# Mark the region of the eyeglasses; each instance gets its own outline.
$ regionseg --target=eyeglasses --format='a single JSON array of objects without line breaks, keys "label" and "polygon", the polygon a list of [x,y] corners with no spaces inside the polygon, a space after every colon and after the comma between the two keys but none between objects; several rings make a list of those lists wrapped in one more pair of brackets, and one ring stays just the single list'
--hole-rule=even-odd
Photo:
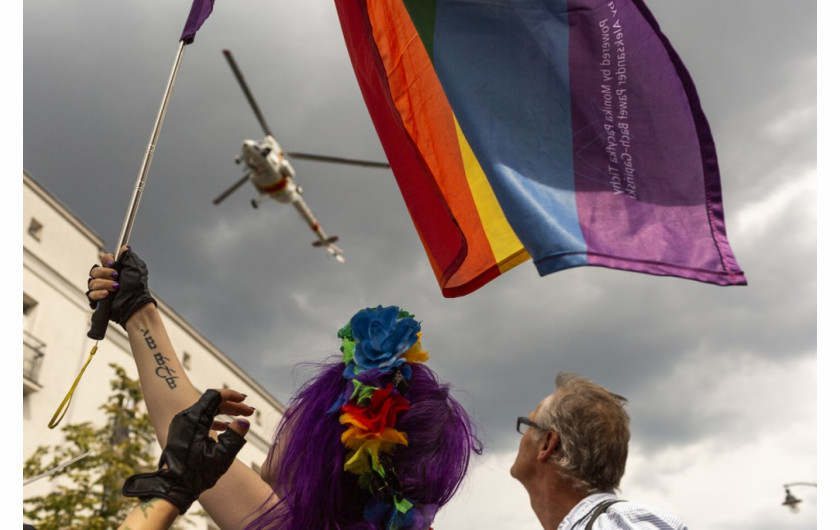
[{"label": "eyeglasses", "polygon": [[517,422],[516,429],[519,434],[524,434],[528,426],[533,427],[540,430],[548,430],[543,427],[532,421],[528,417],[517,417]]}]

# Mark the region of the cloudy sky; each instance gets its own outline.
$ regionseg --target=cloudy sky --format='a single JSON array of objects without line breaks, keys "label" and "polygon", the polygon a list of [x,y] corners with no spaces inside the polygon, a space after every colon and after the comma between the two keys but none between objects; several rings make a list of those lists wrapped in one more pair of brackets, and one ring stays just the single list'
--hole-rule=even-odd
[{"label": "cloudy sky", "polygon": [[[480,427],[486,446],[460,495],[438,515],[436,528],[539,529],[523,489],[507,474],[519,442],[513,423],[552,390],[555,371],[577,372],[629,398],[633,439],[621,496],[655,504],[679,514],[692,529],[804,529],[816,527],[816,489],[794,489],[804,501],[798,515],[781,508],[784,482],[817,481],[817,252],[816,1],[746,0],[651,0],[647,2],[693,76],[717,144],[729,240],[750,286],[723,288],[689,281],[594,268],[579,268],[540,278],[528,262],[465,298],[444,300],[390,171],[298,161],[294,164],[306,198],[327,232],[339,234],[348,262],[341,266],[310,246],[311,235],[292,208],[271,202],[252,210],[253,188],[243,188],[218,207],[210,201],[241,175],[233,161],[244,138],[261,138],[261,131],[220,50],[231,49],[276,137],[286,150],[385,160],[352,71],[333,3],[328,0],[221,0],[185,55],[156,152],[130,244],[150,265],[152,290],[282,401],[293,393],[296,363],[322,359],[336,350],[335,332],[359,307],[397,303],[421,318],[432,367],[455,386]],[[23,4],[22,167],[114,247],[189,7],[190,1],[29,0]]]}]

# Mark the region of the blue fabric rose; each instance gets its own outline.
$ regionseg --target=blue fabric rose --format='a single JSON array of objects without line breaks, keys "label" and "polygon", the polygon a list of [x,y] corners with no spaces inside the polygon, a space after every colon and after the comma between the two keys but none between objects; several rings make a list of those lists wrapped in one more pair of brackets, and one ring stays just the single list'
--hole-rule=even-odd
[{"label": "blue fabric rose", "polygon": [[394,306],[385,307],[379,306],[377,308],[360,310],[351,320],[349,325],[352,338],[355,343],[353,354],[353,361],[360,371],[375,369],[386,371],[404,363],[404,359],[398,358],[417,342],[420,329],[420,324],[407,313]]},{"label": "blue fabric rose", "polygon": [[430,528],[434,521],[435,516],[438,510],[438,506],[435,504],[430,504],[426,505],[415,505],[411,511],[412,513],[412,520],[411,525],[407,530],[427,530]]},{"label": "blue fabric rose", "polygon": [[389,530],[400,530],[409,528],[413,528],[415,510],[410,502],[403,500],[402,503],[397,503],[396,499],[389,501],[373,498],[366,506],[364,512],[364,519],[375,524],[379,527]]}]

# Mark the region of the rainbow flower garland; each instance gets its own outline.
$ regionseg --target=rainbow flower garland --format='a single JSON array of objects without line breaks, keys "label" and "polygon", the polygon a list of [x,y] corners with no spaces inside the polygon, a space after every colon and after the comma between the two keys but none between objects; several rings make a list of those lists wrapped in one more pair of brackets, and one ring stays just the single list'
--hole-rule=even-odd
[{"label": "rainbow flower garland", "polygon": [[420,344],[420,324],[407,312],[395,306],[380,307],[361,310],[337,333],[342,342],[341,349],[345,365],[344,378],[348,380],[346,390],[338,399],[329,412],[340,411],[339,422],[347,427],[340,439],[347,449],[344,470],[359,476],[359,486],[373,495],[364,512],[365,520],[384,526],[388,530],[428,527],[424,520],[433,517],[435,509],[418,506],[402,496],[401,486],[389,457],[397,445],[409,445],[406,433],[394,429],[400,414],[409,409],[410,404],[404,396],[411,378],[411,364],[425,362],[429,357]]}]

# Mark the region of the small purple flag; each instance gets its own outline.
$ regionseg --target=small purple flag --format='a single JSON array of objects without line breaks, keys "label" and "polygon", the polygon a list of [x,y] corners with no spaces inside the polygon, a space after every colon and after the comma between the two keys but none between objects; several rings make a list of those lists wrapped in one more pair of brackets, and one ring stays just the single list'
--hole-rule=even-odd
[{"label": "small purple flag", "polygon": [[214,0],[194,0],[180,40],[186,44],[190,44],[194,41],[195,35],[205,21],[209,16],[213,10]]}]

